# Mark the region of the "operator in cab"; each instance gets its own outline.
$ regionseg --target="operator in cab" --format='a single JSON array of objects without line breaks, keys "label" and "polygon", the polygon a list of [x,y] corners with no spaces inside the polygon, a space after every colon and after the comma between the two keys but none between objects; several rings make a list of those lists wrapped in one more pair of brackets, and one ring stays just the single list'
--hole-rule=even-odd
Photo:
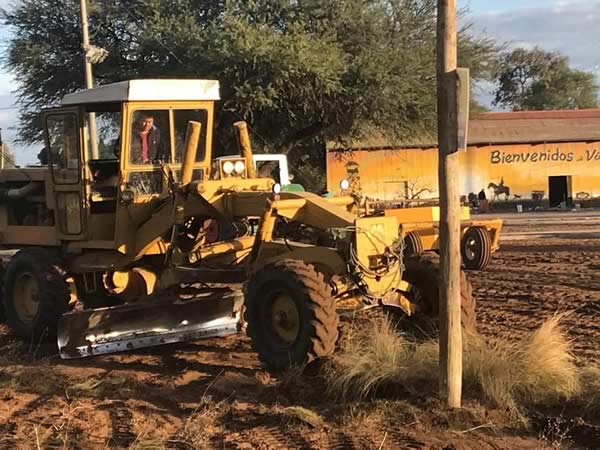
[{"label": "operator in cab", "polygon": [[161,134],[159,129],[154,123],[154,115],[150,112],[144,111],[137,114],[139,119],[134,121],[132,133],[131,152],[131,162],[134,164],[149,164],[160,161],[165,162],[164,146],[161,139]]}]

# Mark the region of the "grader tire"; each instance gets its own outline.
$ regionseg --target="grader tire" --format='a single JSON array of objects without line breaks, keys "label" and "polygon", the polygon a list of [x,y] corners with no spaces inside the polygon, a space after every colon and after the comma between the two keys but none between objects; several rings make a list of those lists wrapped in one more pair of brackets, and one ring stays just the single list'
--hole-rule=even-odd
[{"label": "grader tire", "polygon": [[423,253],[423,244],[420,237],[417,233],[413,232],[408,232],[404,238],[405,244],[404,254],[407,256],[411,256],[418,255]]},{"label": "grader tire", "polygon": [[485,228],[479,227],[471,227],[466,230],[461,241],[461,255],[465,269],[478,271],[485,270],[491,261],[492,251],[491,238],[490,234]]},{"label": "grader tire", "polygon": [[[432,318],[438,318],[440,309],[440,274],[439,257],[432,253],[426,253],[418,256],[408,257],[405,261],[405,271],[403,277],[406,280],[416,289],[419,295],[418,304],[422,308],[421,313]],[[465,272],[461,270],[461,316],[463,329],[469,332],[476,332],[476,310],[475,312],[476,301],[473,295],[473,288]]]},{"label": "grader tire", "polygon": [[39,340],[45,336],[51,337],[55,334],[58,320],[69,308],[70,294],[69,287],[62,273],[58,259],[45,250],[38,248],[31,248],[19,251],[10,261],[5,273],[3,302],[7,325],[19,337],[30,339]]},{"label": "grader tire", "polygon": [[245,299],[245,320],[247,324],[247,332],[260,361],[270,370],[277,372],[293,366],[307,364],[333,353],[338,336],[338,318],[335,301],[330,293],[331,289],[326,282],[323,274],[316,271],[314,266],[295,260],[283,260],[266,266],[255,273],[244,287]]}]

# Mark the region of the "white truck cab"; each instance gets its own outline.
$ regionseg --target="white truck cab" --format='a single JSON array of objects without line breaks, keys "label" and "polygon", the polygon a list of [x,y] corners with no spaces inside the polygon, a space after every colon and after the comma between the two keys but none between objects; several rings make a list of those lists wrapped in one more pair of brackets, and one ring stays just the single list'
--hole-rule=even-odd
[{"label": "white truck cab", "polygon": [[[273,178],[277,182],[283,187],[290,185],[292,180],[290,178],[289,168],[286,154],[254,154],[253,157],[254,165],[257,172],[260,176]],[[215,158],[219,165],[228,160],[235,160],[239,159],[239,156],[222,156],[224,157]],[[265,168],[268,164],[273,164],[273,167],[266,173],[260,170]]]}]

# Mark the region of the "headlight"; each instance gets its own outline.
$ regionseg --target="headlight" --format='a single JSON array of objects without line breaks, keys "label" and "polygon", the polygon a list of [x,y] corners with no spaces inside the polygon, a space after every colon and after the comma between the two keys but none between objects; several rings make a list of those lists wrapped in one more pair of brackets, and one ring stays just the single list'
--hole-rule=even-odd
[{"label": "headlight", "polygon": [[245,171],[245,165],[243,161],[236,161],[234,165],[234,169],[237,174],[240,175]]},{"label": "headlight", "polygon": [[121,202],[124,204],[129,204],[133,202],[135,197],[135,195],[133,191],[129,190],[124,190],[121,195]]},{"label": "headlight", "polygon": [[234,163],[230,161],[227,161],[223,164],[222,169],[223,167],[223,172],[227,175],[231,175],[234,171],[235,170]]},{"label": "headlight", "polygon": [[347,179],[343,179],[340,183],[340,188],[343,190],[348,190],[350,188],[350,184],[348,180]]},{"label": "headlight", "polygon": [[272,192],[277,195],[277,194],[281,193],[282,189],[282,188],[281,184],[277,183],[275,183],[272,188]]}]

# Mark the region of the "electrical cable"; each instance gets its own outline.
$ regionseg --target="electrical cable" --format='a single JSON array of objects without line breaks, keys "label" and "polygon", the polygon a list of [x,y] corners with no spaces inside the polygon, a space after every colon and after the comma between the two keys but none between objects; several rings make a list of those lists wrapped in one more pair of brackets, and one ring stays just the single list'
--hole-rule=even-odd
[{"label": "electrical cable", "polygon": [[[405,269],[403,262],[403,257],[405,246],[403,238],[396,242],[391,247],[381,238],[368,230],[352,226],[351,227],[339,228],[333,229],[339,231],[365,234],[373,244],[373,239],[384,245],[394,259],[392,266],[388,264],[377,271],[375,271],[365,265],[359,258],[354,244],[354,240],[351,241],[350,246],[348,268],[348,272],[357,278],[353,280],[364,296],[372,300],[378,301],[382,301],[394,290],[399,278]],[[379,280],[389,274],[391,271],[393,275],[388,285],[383,291],[375,295],[369,289],[367,285],[363,280],[366,278]]]}]

